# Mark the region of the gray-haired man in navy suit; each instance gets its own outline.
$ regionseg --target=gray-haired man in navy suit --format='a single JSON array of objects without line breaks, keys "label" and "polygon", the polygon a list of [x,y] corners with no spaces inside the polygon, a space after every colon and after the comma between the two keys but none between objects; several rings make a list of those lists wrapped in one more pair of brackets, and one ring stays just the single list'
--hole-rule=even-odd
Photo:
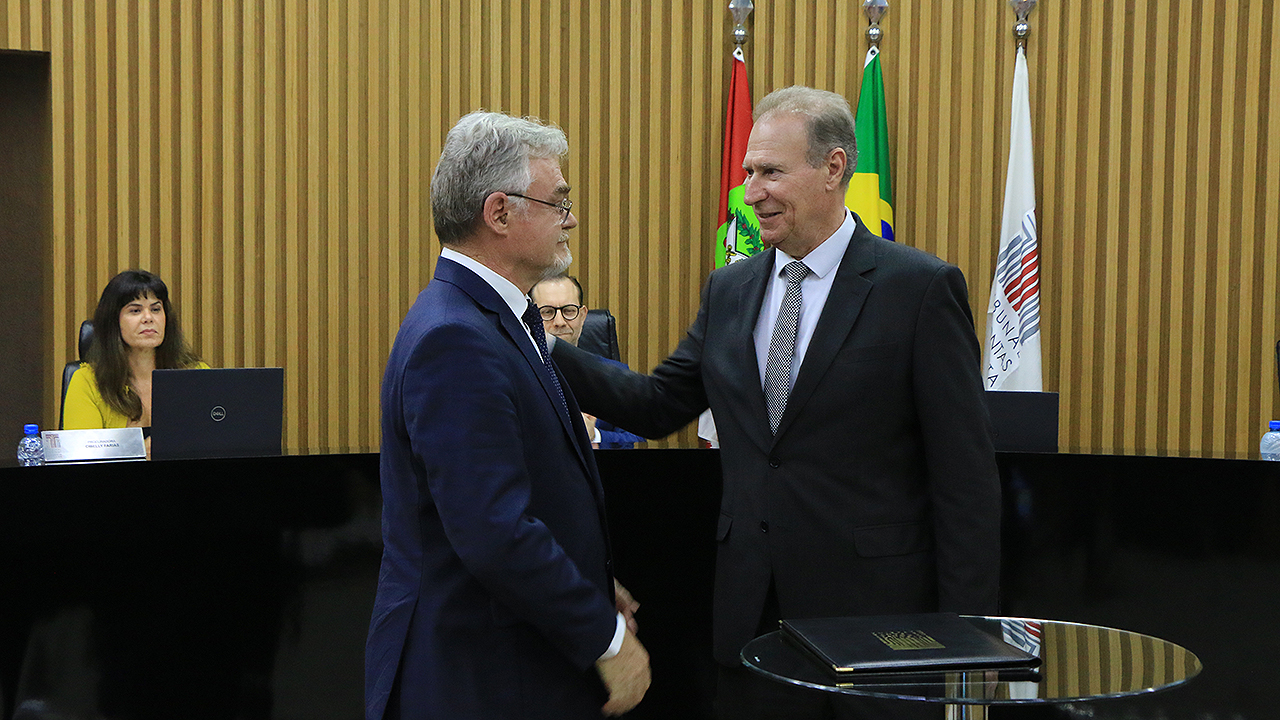
[{"label": "gray-haired man in navy suit", "polygon": [[649,684],[648,656],[634,634],[631,600],[613,579],[602,489],[578,405],[547,355],[542,323],[527,293],[539,279],[569,267],[568,231],[577,225],[559,163],[568,145],[560,129],[495,113],[472,113],[451,129],[431,183],[435,230],[444,246],[433,278],[404,319],[388,361],[381,392],[382,428],[381,466],[384,553],[366,651],[366,719],[509,720],[587,718],[621,714],[639,702]]}]

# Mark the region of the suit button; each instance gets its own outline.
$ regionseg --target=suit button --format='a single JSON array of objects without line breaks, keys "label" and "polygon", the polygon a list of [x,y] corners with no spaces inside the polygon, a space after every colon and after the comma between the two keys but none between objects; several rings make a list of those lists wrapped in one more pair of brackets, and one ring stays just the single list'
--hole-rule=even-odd
[{"label": "suit button", "polygon": [[768,461],[769,467],[776,469],[780,467],[781,463],[779,459],[775,457],[771,457]]},{"label": "suit button", "polygon": [[763,533],[769,533],[769,526],[767,521],[760,521],[760,528]]}]

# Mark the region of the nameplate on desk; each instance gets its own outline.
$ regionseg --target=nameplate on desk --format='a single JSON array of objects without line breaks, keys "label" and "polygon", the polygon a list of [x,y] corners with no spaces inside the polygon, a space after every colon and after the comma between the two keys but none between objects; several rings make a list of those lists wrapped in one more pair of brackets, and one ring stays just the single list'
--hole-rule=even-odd
[{"label": "nameplate on desk", "polygon": [[94,462],[98,461],[143,460],[147,457],[142,427],[129,428],[45,431],[41,433],[46,463]]}]

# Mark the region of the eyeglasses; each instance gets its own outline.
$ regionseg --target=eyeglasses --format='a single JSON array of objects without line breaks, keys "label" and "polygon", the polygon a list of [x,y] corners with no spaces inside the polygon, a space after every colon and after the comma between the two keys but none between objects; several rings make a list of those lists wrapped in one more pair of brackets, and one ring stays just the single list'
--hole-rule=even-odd
[{"label": "eyeglasses", "polygon": [[573,205],[572,201],[566,198],[558,203],[554,203],[534,198],[518,193],[509,192],[505,195],[521,198],[554,208],[561,211],[560,224],[566,222]]},{"label": "eyeglasses", "polygon": [[569,304],[560,307],[550,306],[539,306],[538,309],[540,316],[544,321],[553,321],[558,311],[566,321],[572,321],[580,314],[582,305]]}]

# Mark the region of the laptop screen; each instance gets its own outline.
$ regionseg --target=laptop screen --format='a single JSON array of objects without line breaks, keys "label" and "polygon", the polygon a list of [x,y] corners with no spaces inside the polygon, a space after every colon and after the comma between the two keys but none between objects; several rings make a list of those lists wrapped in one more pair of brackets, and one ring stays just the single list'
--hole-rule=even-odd
[{"label": "laptop screen", "polygon": [[156,370],[152,374],[152,458],[161,459],[273,456],[281,454],[284,372],[282,368],[237,368],[227,369]]}]

